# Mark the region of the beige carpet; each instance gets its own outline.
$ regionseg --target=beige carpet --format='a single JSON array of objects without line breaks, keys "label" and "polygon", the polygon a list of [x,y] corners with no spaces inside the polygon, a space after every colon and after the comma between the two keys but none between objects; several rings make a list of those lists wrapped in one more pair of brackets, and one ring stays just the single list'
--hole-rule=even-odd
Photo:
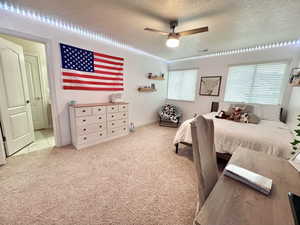
[{"label": "beige carpet", "polygon": [[133,225],[191,225],[196,207],[196,183],[191,151],[187,148],[181,149],[179,155],[175,154],[172,142],[176,129],[150,125],[138,129],[129,136],[78,151],[74,150],[70,147],[34,152],[9,158],[7,166],[0,167],[0,224],[11,225],[17,224],[30,225],[46,225],[50,224],[65,225],[87,225],[92,224]]}]

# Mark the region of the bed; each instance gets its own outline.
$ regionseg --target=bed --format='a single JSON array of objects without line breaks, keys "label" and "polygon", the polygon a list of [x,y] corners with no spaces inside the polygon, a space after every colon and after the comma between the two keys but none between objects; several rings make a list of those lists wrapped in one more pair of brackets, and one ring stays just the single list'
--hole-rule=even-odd
[{"label": "bed", "polygon": [[[278,121],[262,119],[259,124],[240,123],[222,119],[215,118],[216,112],[212,112],[204,115],[204,117],[208,119],[213,119],[215,128],[215,146],[218,156],[222,158],[227,158],[239,147],[244,147],[256,151],[264,152],[268,154],[287,159],[290,158],[292,149],[290,143],[293,139],[293,133],[286,124],[278,120]],[[189,119],[182,123],[176,134],[173,142],[176,147],[176,152],[178,152],[178,147],[179,143],[190,145],[192,144],[190,122],[194,119]]]}]

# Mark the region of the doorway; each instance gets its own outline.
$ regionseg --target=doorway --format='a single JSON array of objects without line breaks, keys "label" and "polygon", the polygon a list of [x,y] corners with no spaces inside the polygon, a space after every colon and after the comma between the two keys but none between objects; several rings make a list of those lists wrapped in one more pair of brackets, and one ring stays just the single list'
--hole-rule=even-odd
[{"label": "doorway", "polygon": [[48,78],[46,51],[45,45],[39,42],[28,40],[5,34],[0,34],[1,59],[0,64],[0,116],[1,127],[6,156],[8,157],[42,150],[51,149],[55,146],[55,140],[53,131],[51,107]]}]

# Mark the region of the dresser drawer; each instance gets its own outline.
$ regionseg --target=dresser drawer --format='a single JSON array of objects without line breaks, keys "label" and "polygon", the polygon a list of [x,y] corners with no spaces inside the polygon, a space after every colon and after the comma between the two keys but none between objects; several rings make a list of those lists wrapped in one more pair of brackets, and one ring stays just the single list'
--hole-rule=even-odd
[{"label": "dresser drawer", "polygon": [[107,127],[110,128],[120,127],[120,125],[119,120],[109,120],[111,121],[107,121]]},{"label": "dresser drawer", "polygon": [[107,129],[106,128],[106,123],[100,123],[98,124],[89,124],[77,127],[77,133],[79,136],[93,133]]},{"label": "dresser drawer", "polygon": [[124,127],[120,127],[108,129],[108,135],[111,136],[118,135],[124,133],[128,131],[128,127],[126,126],[122,126]]},{"label": "dresser drawer", "polygon": [[107,135],[106,130],[102,130],[104,131],[99,131],[94,134],[95,140],[98,140],[106,137]]},{"label": "dresser drawer", "polygon": [[76,118],[76,125],[79,126],[90,124],[96,123],[95,122],[95,118],[94,116],[91,116],[87,117],[80,117]]},{"label": "dresser drawer", "polygon": [[128,120],[126,119],[123,119],[119,120],[111,120],[107,122],[107,127],[110,128],[114,128],[124,126],[128,126]]},{"label": "dresser drawer", "polygon": [[75,113],[76,117],[80,117],[93,115],[92,114],[92,108],[90,107],[81,107],[79,108],[75,108]]},{"label": "dresser drawer", "polygon": [[128,120],[126,119],[123,119],[119,120],[119,122],[120,126],[124,126],[128,127]]},{"label": "dresser drawer", "polygon": [[125,105],[124,103],[123,105],[119,105],[119,109],[118,107],[119,111],[120,112],[128,111],[128,105],[127,104]]},{"label": "dresser drawer", "polygon": [[96,106],[95,108],[94,106],[92,110],[93,114],[94,115],[106,114],[106,106]]},{"label": "dresser drawer", "polygon": [[81,144],[86,143],[93,140],[92,136],[86,135],[80,135],[82,136],[78,136],[77,139],[78,144]]},{"label": "dresser drawer", "polygon": [[107,122],[107,127],[110,128],[114,128],[123,126],[127,126],[128,124],[127,119],[124,120],[124,119],[120,120],[111,120]]},{"label": "dresser drawer", "polygon": [[124,119],[128,118],[128,112],[121,112],[120,115],[120,119]]},{"label": "dresser drawer", "polygon": [[108,121],[112,120],[116,120],[121,119],[121,113],[109,113],[111,114],[107,114],[107,119]]},{"label": "dresser drawer", "polygon": [[106,130],[106,122],[102,122],[104,123],[100,123],[96,124],[97,129],[95,130],[99,131]]},{"label": "dresser drawer", "polygon": [[118,112],[119,109],[117,108],[120,106],[116,105],[110,105],[112,106],[107,106],[107,112],[110,113]]},{"label": "dresser drawer", "polygon": [[97,123],[101,123],[106,121],[106,114],[101,114],[94,117],[94,122]]}]

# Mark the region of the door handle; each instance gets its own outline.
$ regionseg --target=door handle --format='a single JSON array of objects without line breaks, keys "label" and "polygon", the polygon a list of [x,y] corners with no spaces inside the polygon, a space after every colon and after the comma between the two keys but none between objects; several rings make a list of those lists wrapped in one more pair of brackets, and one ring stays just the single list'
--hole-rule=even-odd
[{"label": "door handle", "polygon": [[31,102],[28,100],[26,100],[26,104],[29,104]]}]

